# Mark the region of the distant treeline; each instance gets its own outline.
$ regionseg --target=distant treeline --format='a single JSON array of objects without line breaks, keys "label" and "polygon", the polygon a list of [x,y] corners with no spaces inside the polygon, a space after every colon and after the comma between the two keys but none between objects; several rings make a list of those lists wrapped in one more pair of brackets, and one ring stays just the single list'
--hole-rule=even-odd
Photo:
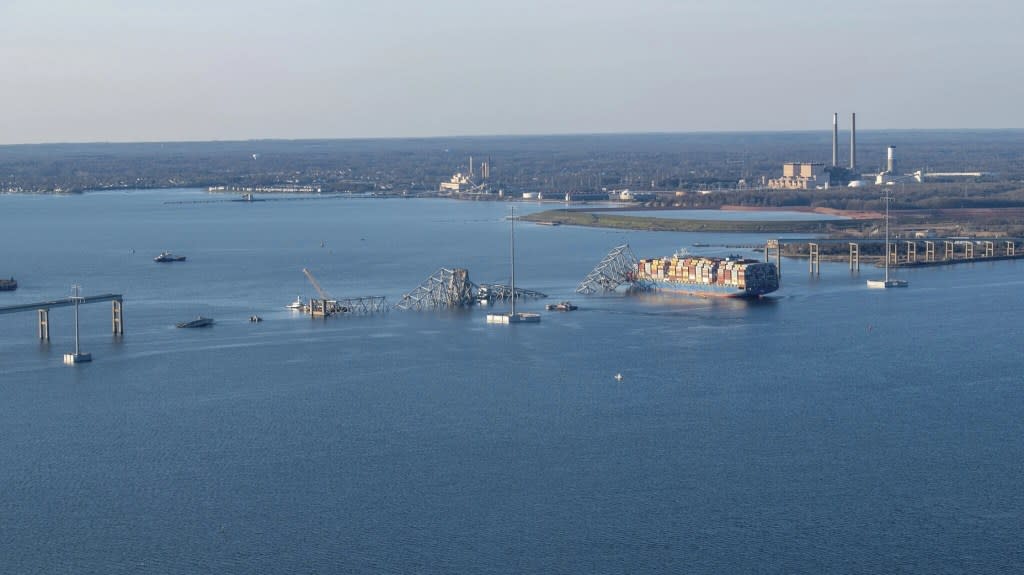
[{"label": "distant treeline", "polygon": [[[831,133],[827,128],[816,132],[654,134],[462,137],[457,138],[208,142],[59,144],[0,146],[0,191],[79,191],[92,189],[230,186],[315,186],[327,191],[430,192],[455,172],[469,172],[471,155],[476,175],[482,162],[489,161],[492,187],[509,193],[617,190],[735,190],[740,182],[756,188],[763,180],[780,176],[784,161],[827,162],[831,157]],[[1024,130],[990,130],[986,131],[863,131],[858,134],[858,173],[871,174],[883,169],[887,145],[896,145],[899,166],[904,171],[990,171],[1013,192],[1024,176]],[[805,197],[784,192],[736,194],[741,205],[804,205]],[[828,202],[830,206],[870,209],[872,199],[835,188],[811,199],[815,202]],[[986,201],[1017,201],[1019,197],[992,197]]]}]

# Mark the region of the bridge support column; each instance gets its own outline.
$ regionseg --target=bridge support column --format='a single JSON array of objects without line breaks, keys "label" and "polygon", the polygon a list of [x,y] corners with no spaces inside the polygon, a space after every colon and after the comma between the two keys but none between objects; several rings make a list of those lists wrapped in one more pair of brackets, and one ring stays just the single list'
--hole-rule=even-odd
[{"label": "bridge support column", "polygon": [[1006,241],[1006,255],[1009,256],[1014,256],[1015,254],[1015,245],[1013,241]]},{"label": "bridge support column", "polygon": [[967,259],[974,259],[974,243],[971,241],[969,241],[964,244],[964,257]]},{"label": "bridge support column", "polygon": [[849,264],[851,270],[859,271],[860,266],[859,263],[859,244],[851,242],[849,244],[849,251],[850,255]]},{"label": "bridge support column", "polygon": [[809,243],[809,273],[813,275],[820,275],[819,245],[815,243]]},{"label": "bridge support column", "polygon": [[984,257],[988,258],[990,257],[994,257],[995,253],[994,246],[994,242],[990,241],[984,241]]},{"label": "bridge support column", "polygon": [[916,241],[906,241],[906,255],[908,263],[916,263]]},{"label": "bridge support column", "polygon": [[931,241],[925,241],[925,261],[931,262],[935,262],[935,242]]},{"label": "bridge support column", "polygon": [[38,316],[39,322],[38,327],[39,339],[45,341],[49,341],[50,337],[49,330],[48,314],[49,310],[44,308],[38,310]]},{"label": "bridge support column", "polygon": [[781,245],[778,239],[771,239],[767,241],[765,249],[765,261],[769,263],[772,250],[775,251],[777,272],[780,286],[781,286],[781,279],[782,275],[781,270]]},{"label": "bridge support column", "polygon": [[124,331],[122,302],[118,300],[112,300],[112,329],[114,335],[123,335]]},{"label": "bridge support column", "polygon": [[950,260],[955,259],[954,246],[954,241],[944,240],[944,260]]},{"label": "bridge support column", "polygon": [[887,255],[890,265],[898,265],[898,244],[892,243],[888,245],[888,253]]}]

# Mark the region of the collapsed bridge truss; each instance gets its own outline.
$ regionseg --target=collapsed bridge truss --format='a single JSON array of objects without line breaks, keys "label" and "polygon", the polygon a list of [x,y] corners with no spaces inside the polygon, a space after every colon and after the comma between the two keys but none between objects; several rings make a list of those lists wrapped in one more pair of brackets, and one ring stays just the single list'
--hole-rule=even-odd
[{"label": "collapsed bridge truss", "polygon": [[604,258],[586,277],[576,288],[577,293],[588,295],[600,292],[613,291],[623,284],[635,284],[634,272],[638,260],[627,243],[612,249]]}]

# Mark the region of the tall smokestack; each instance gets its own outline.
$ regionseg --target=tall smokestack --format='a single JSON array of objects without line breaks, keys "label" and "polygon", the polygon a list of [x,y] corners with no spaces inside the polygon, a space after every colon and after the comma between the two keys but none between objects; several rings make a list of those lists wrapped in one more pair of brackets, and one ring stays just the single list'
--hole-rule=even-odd
[{"label": "tall smokestack", "polygon": [[851,113],[851,129],[850,152],[850,171],[853,172],[856,168],[856,113]]},{"label": "tall smokestack", "polygon": [[474,175],[473,157],[471,155],[469,158],[469,176],[472,178]]},{"label": "tall smokestack", "polygon": [[890,145],[887,151],[887,172],[894,174],[896,169],[896,163],[894,155],[895,147]]},{"label": "tall smokestack", "polygon": [[832,166],[836,168],[838,161],[838,113],[833,113],[833,124],[832,147]]}]

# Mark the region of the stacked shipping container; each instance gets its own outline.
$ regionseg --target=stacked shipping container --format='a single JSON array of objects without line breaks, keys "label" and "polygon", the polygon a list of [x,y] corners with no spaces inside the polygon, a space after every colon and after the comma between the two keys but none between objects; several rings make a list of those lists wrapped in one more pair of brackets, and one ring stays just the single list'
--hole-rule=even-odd
[{"label": "stacked shipping container", "polygon": [[722,295],[736,297],[754,297],[778,290],[778,274],[775,264],[739,258],[689,257],[672,257],[645,259],[639,261],[636,270],[636,281],[647,286],[683,291],[705,295]]}]

